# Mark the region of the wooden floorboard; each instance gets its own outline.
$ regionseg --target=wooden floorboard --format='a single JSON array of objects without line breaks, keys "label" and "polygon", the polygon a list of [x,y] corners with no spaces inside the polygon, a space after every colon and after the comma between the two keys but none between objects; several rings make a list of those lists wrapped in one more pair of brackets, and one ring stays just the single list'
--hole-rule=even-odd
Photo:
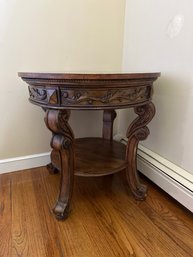
[{"label": "wooden floorboard", "polygon": [[12,212],[12,205],[11,207],[12,199],[12,191],[11,180],[9,175],[3,175],[0,179],[0,256],[11,256],[11,245],[12,241],[11,239],[12,231],[11,227],[12,221],[12,216],[11,218]]},{"label": "wooden floorboard", "polygon": [[188,257],[193,256],[193,214],[188,211],[147,179],[142,178],[149,187],[148,196],[146,200],[141,202],[134,200],[125,183],[123,177],[119,174],[96,178],[91,178],[75,177],[75,183],[72,204],[72,211],[69,218],[63,222],[56,220],[51,212],[55,202],[58,190],[60,175],[50,175],[45,167],[0,175],[0,257],[120,257]]}]

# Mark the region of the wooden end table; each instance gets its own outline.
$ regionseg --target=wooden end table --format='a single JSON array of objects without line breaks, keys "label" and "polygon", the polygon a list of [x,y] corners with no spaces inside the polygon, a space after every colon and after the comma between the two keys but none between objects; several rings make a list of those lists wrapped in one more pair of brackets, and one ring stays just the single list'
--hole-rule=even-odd
[{"label": "wooden end table", "polygon": [[[153,90],[153,83],[160,75],[160,73],[139,73],[97,74],[51,73],[31,73],[21,72],[18,74],[28,85],[30,102],[41,107],[46,111],[45,120],[46,125],[52,133],[51,145],[52,149],[51,156],[51,162],[47,167],[52,174],[61,171],[60,187],[58,199],[53,211],[57,219],[64,219],[68,216],[73,189],[73,181],[74,175],[85,176],[102,176],[125,170],[128,184],[132,192],[136,199],[143,200],[146,196],[147,189],[145,185],[141,184],[138,177],[136,161],[138,142],[147,138],[149,131],[147,125],[151,120],[155,113],[155,109],[154,105],[151,101]],[[75,139],[73,132],[68,122],[70,115],[70,110],[103,110],[103,134],[101,138],[83,138]],[[129,125],[126,135],[128,139],[127,146],[119,142],[113,141],[113,122],[116,117],[115,109],[124,109],[126,108],[134,108],[135,113],[139,116]]]}]

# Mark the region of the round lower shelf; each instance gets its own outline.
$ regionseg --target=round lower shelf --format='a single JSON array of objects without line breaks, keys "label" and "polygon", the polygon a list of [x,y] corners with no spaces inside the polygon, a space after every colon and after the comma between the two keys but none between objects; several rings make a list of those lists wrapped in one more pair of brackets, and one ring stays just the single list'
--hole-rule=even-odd
[{"label": "round lower shelf", "polygon": [[[126,168],[127,164],[125,158],[126,146],[119,142],[106,140],[101,138],[80,138],[75,140],[75,172],[74,170],[75,175],[84,176],[101,176],[115,173],[122,170]],[[59,165],[59,160],[57,152],[52,153],[52,161],[55,166],[60,169]]]},{"label": "round lower shelf", "polygon": [[75,144],[75,175],[92,176],[100,176],[110,174],[117,172],[126,168],[125,154],[126,148],[123,144],[119,142],[106,140],[101,138],[83,138],[79,139],[76,139]]}]

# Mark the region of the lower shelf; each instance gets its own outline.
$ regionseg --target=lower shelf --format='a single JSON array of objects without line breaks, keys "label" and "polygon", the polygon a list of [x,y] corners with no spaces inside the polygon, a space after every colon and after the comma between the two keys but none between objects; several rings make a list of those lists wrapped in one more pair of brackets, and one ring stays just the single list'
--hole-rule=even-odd
[{"label": "lower shelf", "polygon": [[[125,158],[126,146],[119,142],[106,140],[101,138],[81,138],[75,140],[75,175],[84,176],[101,176],[115,173],[122,170],[126,168],[127,164]],[[55,150],[52,154],[52,161],[55,166],[60,170],[59,163],[59,158],[58,154]]]}]

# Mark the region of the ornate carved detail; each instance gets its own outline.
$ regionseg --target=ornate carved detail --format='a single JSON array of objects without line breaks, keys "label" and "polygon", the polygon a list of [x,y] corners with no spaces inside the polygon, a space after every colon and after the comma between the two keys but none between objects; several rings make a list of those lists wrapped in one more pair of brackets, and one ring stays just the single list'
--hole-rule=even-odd
[{"label": "ornate carved detail", "polygon": [[52,89],[50,88],[46,89],[42,87],[37,87],[29,86],[29,91],[30,99],[33,101],[45,103],[52,104],[57,104],[58,102],[57,90],[56,89]]},{"label": "ornate carved detail", "polygon": [[45,101],[47,98],[47,92],[44,88],[40,88],[30,87],[29,85],[28,89],[29,87],[29,92],[30,98],[35,100],[38,101]]},{"label": "ornate carved detail", "polygon": [[77,89],[67,89],[69,90],[62,89],[61,92],[61,101],[62,105],[95,105],[99,104],[103,105],[116,104],[116,103],[125,104],[133,103],[142,102],[148,99],[149,99],[151,92],[151,87],[147,86],[145,87],[132,87],[125,89],[112,89],[94,90],[88,89],[90,90],[84,89],[83,90]]},{"label": "ornate carved detail", "polygon": [[136,87],[136,86],[131,87],[115,89],[116,88],[104,89],[104,88],[100,90],[95,88],[88,88],[81,89],[75,88],[62,88],[52,87],[54,88],[43,86],[34,86],[30,85],[29,88],[30,100],[35,103],[49,106],[55,105],[65,106],[69,108],[74,106],[75,108],[80,107],[86,108],[87,107],[93,107],[93,108],[101,106],[109,107],[112,105],[122,106],[143,103],[149,100],[151,96],[152,92],[152,86],[149,84],[146,85]]},{"label": "ornate carved detail", "polygon": [[[51,141],[51,146],[54,152],[58,151],[59,161],[59,165],[61,169],[60,191],[59,195],[58,200],[53,211],[57,219],[63,219],[67,218],[69,211],[70,203],[72,192],[74,172],[74,151],[73,153],[74,137],[73,133],[68,123],[69,115],[70,117],[70,112],[65,110],[52,110],[48,109],[46,113],[45,122],[49,130],[51,130],[53,134]],[[51,156],[52,159],[52,153]]]},{"label": "ornate carved detail", "polygon": [[148,104],[144,105],[135,107],[134,109],[135,113],[139,115],[136,119],[132,122],[127,131],[127,135],[128,141],[130,137],[134,135],[140,140],[145,140],[146,138],[149,134],[149,130],[146,126],[152,119],[154,117],[155,113],[155,108],[153,103],[151,102]]},{"label": "ornate carved detail", "polygon": [[137,167],[136,156],[138,144],[140,140],[145,140],[149,134],[149,130],[147,126],[146,126],[152,119],[155,113],[155,108],[152,102],[149,103],[145,105],[141,106],[139,106],[134,108],[135,112],[138,116],[131,124],[128,129],[127,134],[128,142],[127,146],[126,157],[128,161],[128,166],[129,168],[126,173],[129,186],[130,186],[132,192],[137,199],[142,200],[146,197],[146,194],[147,190],[146,186],[140,183],[137,171]]}]

